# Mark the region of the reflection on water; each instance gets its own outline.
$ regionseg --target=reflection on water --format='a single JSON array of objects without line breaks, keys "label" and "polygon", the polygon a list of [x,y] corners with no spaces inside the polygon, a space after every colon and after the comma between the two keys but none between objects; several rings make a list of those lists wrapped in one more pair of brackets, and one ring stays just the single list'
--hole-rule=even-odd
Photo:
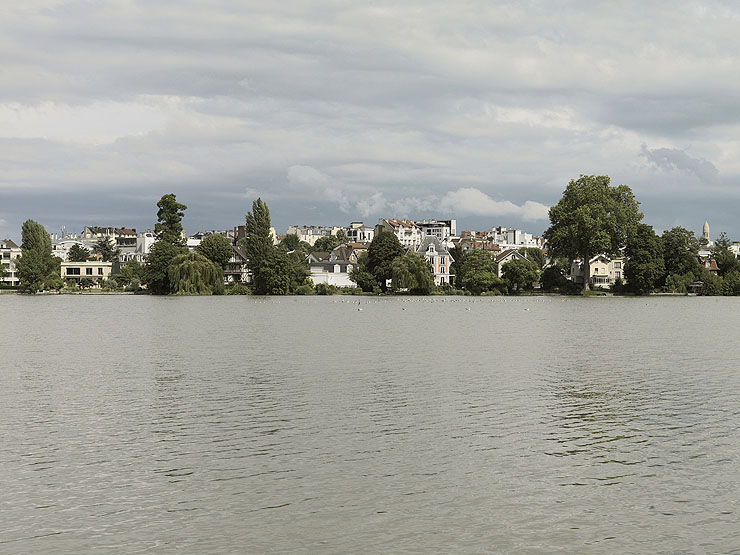
[{"label": "reflection on water", "polygon": [[[631,299],[491,298],[366,299],[361,313],[350,299],[326,297],[277,299],[225,298],[65,297],[30,298],[5,296],[0,297],[0,318],[15,323],[2,334],[0,480],[0,553],[212,553],[497,552],[503,553],[730,552],[740,544],[735,484],[740,465],[735,431],[740,423],[738,360],[732,345],[740,313],[735,299]],[[694,329],[709,330],[698,343]]]}]

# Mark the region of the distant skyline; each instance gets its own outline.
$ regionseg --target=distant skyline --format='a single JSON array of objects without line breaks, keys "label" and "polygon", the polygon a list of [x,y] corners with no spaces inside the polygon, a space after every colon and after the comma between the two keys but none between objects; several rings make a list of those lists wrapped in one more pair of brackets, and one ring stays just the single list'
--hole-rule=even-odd
[{"label": "distant skyline", "polygon": [[112,0],[107,2],[29,0],[0,6],[0,237],[20,241],[20,224],[30,217],[52,231],[80,231],[84,225],[153,227],[158,198],[173,191],[186,206],[184,225],[189,232],[240,225],[257,195],[268,202],[276,229],[282,234],[289,225],[345,225],[355,219],[374,225],[378,217],[457,218],[460,230],[512,225],[539,235],[548,225],[547,209],[578,174],[606,174],[633,189],[648,222],[659,232],[680,224],[698,234],[708,218],[714,239],[722,231],[740,241],[737,208],[740,202],[740,40],[740,6],[724,1],[590,3],[586,2],[406,2],[292,1],[277,3],[212,0]]}]

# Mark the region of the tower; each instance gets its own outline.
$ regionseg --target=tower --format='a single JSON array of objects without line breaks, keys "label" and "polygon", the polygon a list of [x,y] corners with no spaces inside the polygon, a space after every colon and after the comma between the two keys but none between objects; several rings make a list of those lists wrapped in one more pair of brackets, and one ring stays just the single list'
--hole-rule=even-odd
[{"label": "tower", "polygon": [[710,227],[707,219],[706,221],[706,218],[703,227],[702,234],[700,242],[703,244],[707,245],[711,244],[710,233]]}]

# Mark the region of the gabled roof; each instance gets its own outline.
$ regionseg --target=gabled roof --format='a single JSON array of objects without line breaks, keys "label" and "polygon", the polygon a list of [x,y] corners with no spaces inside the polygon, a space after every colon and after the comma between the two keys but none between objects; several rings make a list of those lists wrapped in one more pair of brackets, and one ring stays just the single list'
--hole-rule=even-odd
[{"label": "gabled roof", "polygon": [[330,252],[317,251],[309,254],[309,260],[319,262],[328,260],[330,256]]},{"label": "gabled roof", "polygon": [[0,246],[3,248],[16,249],[21,248],[11,240],[10,239],[6,239],[0,242]]},{"label": "gabled roof", "polygon": [[331,255],[338,261],[349,261],[354,249],[345,244],[341,244],[333,249]]},{"label": "gabled roof", "polygon": [[430,245],[434,245],[434,248],[439,256],[449,256],[450,254],[448,250],[444,246],[435,236],[431,236],[427,235],[423,240],[415,252],[423,256],[427,253]]},{"label": "gabled roof", "polygon": [[513,258],[517,258],[526,260],[526,257],[520,253],[519,253],[517,249],[507,249],[497,256],[495,260],[498,263],[505,260]]},{"label": "gabled roof", "polygon": [[403,227],[418,228],[418,227],[412,220],[390,219],[383,220],[388,223],[392,227],[397,228],[403,226]]}]

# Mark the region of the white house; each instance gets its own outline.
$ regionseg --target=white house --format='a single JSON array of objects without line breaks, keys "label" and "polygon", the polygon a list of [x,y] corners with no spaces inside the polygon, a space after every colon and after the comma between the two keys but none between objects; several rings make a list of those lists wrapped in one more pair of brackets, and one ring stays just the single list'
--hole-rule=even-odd
[{"label": "white house", "polygon": [[323,261],[313,262],[309,261],[309,267],[310,277],[314,284],[323,283],[340,287],[354,287],[357,285],[349,279],[349,274],[353,268],[353,264],[346,261],[337,260],[333,261]]},{"label": "white house", "polygon": [[368,243],[372,241],[374,237],[375,229],[372,227],[367,226],[362,222],[351,222],[348,228],[345,229],[349,242],[360,243]]},{"label": "white house", "polygon": [[16,274],[15,260],[20,257],[22,253],[21,248],[10,239],[6,239],[1,241],[0,242],[0,264],[6,275],[2,278],[0,278],[0,283],[6,285],[15,286],[19,286],[19,280]]},{"label": "white house", "polygon": [[407,248],[411,248],[415,250],[421,243],[424,238],[422,231],[412,220],[387,219],[380,218],[375,230],[375,236],[382,232],[391,232],[395,234],[403,246]]},{"label": "white house", "polygon": [[[625,281],[624,276],[624,269],[625,259],[621,257],[611,259],[605,255],[596,255],[589,261],[590,271],[590,284],[595,287],[608,287],[614,284],[617,279]],[[584,281],[584,272],[582,260],[574,260],[571,265],[570,276],[572,282],[583,285]]]},{"label": "white house", "polygon": [[496,256],[495,260],[497,264],[497,274],[500,279],[503,275],[503,266],[507,263],[513,260],[517,259],[526,260],[526,257],[520,253],[517,249],[507,249],[497,256]]},{"label": "white house", "polygon": [[85,277],[97,282],[110,278],[115,263],[111,262],[96,261],[78,262],[63,262],[61,264],[61,277],[66,280],[79,283]]}]

